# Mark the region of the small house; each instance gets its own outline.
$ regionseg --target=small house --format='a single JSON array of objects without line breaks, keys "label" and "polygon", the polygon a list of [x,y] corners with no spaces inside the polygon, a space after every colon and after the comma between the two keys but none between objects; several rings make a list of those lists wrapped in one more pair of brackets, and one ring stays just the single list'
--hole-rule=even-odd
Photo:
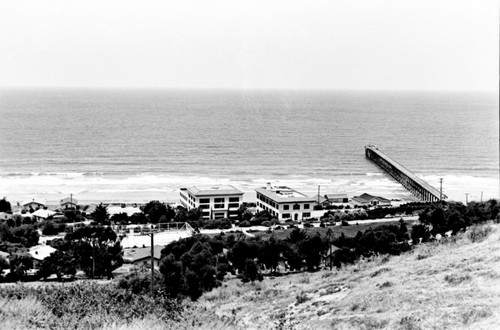
[{"label": "small house", "polygon": [[[131,263],[135,265],[143,265],[147,266],[151,265],[151,249],[148,247],[141,248],[136,248],[128,249],[124,250],[124,261]],[[159,267],[159,263],[161,258],[161,251],[165,246],[155,245],[154,248],[154,266],[155,268]]]},{"label": "small house", "polygon": [[37,199],[32,199],[32,200],[24,202],[23,205],[23,210],[30,212],[30,213],[34,211],[39,209],[43,209],[45,206],[45,200]]},{"label": "small house", "polygon": [[335,204],[348,203],[349,199],[347,194],[329,194],[325,195],[325,197],[331,204]]},{"label": "small house", "polygon": [[71,196],[63,199],[60,202],[61,210],[76,210],[78,201]]},{"label": "small house", "polygon": [[56,249],[50,246],[46,245],[38,245],[34,246],[29,249],[29,253],[33,259],[33,263],[35,268],[46,258],[56,251]]},{"label": "small house", "polygon": [[382,207],[383,206],[391,206],[391,201],[388,199],[378,196],[373,196],[369,194],[365,193],[361,195],[353,197],[352,200],[353,205],[368,206]]},{"label": "small house", "polygon": [[49,210],[43,209],[39,209],[37,210],[31,214],[32,218],[37,221],[46,220],[58,214],[57,212]]}]

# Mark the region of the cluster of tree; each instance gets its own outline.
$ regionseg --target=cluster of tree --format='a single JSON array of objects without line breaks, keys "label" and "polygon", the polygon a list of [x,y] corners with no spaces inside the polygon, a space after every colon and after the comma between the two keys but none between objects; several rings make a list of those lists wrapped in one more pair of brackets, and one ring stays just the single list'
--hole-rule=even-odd
[{"label": "cluster of tree", "polygon": [[39,234],[36,225],[26,224],[22,224],[18,226],[11,227],[8,223],[0,223],[0,243],[17,243],[24,247],[30,247],[38,244],[39,238]]},{"label": "cluster of tree", "polygon": [[188,296],[195,301],[204,291],[208,291],[220,284],[229,268],[227,260],[223,253],[224,242],[220,237],[212,238],[201,235],[195,235],[195,236],[180,240],[167,245],[162,251],[162,259],[160,265],[160,271],[163,276],[166,293],[173,297]]},{"label": "cluster of tree", "polygon": [[405,222],[401,221],[400,225],[381,226],[358,233],[355,237],[347,238],[343,235],[335,238],[330,228],[324,236],[318,235],[308,235],[307,231],[296,228],[292,230],[286,239],[280,240],[272,236],[267,240],[256,237],[249,238],[242,234],[236,235],[227,235],[221,234],[212,238],[202,235],[197,235],[171,243],[162,250],[162,256],[160,267],[166,292],[173,297],[186,296],[196,299],[204,292],[212,289],[220,284],[226,273],[236,274],[244,282],[262,280],[264,270],[275,274],[280,264],[292,271],[314,271],[320,268],[323,261],[332,244],[339,248],[330,258],[333,264],[340,267],[342,263],[351,263],[363,256],[368,256],[376,254],[391,254],[396,255],[409,249],[408,241],[409,237]]},{"label": "cluster of tree", "polygon": [[368,219],[368,215],[366,211],[363,209],[358,209],[360,210],[352,211],[329,211],[325,212],[323,216],[320,219],[321,222],[329,222],[333,221],[336,222],[356,220],[361,220]]},{"label": "cluster of tree", "polygon": [[455,234],[465,229],[469,226],[494,219],[499,219],[499,213],[500,207],[497,200],[493,199],[482,203],[476,202],[470,202],[466,207],[464,204],[455,202],[438,204],[429,206],[420,214],[419,219],[422,224],[425,228],[425,235],[424,240],[427,240],[430,235],[444,234],[449,231]]},{"label": "cluster of tree", "polygon": [[[123,264],[122,252],[122,248],[115,232],[110,227],[94,226],[88,226],[74,229],[68,226],[68,232],[64,238],[59,238],[48,242],[48,244],[57,250],[40,262],[37,266],[37,273],[32,275],[33,279],[45,279],[53,274],[57,275],[58,279],[62,279],[63,275],[73,277],[78,269],[82,270],[90,278],[100,278],[104,276],[112,278],[112,271]],[[3,268],[10,268],[10,274],[6,281],[27,280],[28,276],[27,270],[34,268],[33,259],[28,253],[27,246],[6,242],[0,243],[0,249],[11,253],[9,260],[10,265]]]},{"label": "cluster of tree", "polygon": [[[85,272],[86,276],[90,278],[99,278],[105,276],[112,278],[112,271],[123,264],[122,252],[122,248],[116,234],[110,227],[96,226],[87,226],[68,231],[64,239],[55,239],[48,243],[62,253],[57,255],[54,260],[49,260],[48,264],[57,264],[66,265],[62,274],[71,275],[74,269],[79,269]],[[48,266],[47,269],[54,269]]]}]

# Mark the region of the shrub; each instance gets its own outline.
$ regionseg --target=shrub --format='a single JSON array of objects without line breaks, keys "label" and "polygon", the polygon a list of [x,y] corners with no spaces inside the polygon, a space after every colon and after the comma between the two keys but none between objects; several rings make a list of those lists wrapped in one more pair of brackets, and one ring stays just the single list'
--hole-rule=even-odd
[{"label": "shrub", "polygon": [[250,222],[245,220],[246,221],[243,221],[239,223],[239,227],[249,227],[251,226]]},{"label": "shrub", "polygon": [[473,225],[467,232],[467,236],[470,241],[474,243],[482,241],[488,237],[492,231],[492,227],[488,225]]},{"label": "shrub", "polygon": [[90,329],[103,328],[106,322],[112,322],[118,320],[126,324],[131,322],[135,319],[150,316],[165,321],[178,318],[181,311],[181,304],[177,301],[168,298],[160,292],[153,298],[148,295],[133,294],[131,290],[122,289],[111,283],[105,284],[82,282],[64,286],[42,286],[36,287],[14,286],[4,287],[0,292],[0,297],[15,299],[31,298],[39,301],[55,316],[47,319],[52,323],[44,324],[43,328],[64,329],[77,329],[86,328]]},{"label": "shrub", "polygon": [[298,305],[307,301],[310,300],[310,299],[305,292],[301,291],[296,296],[296,305]]},{"label": "shrub", "polygon": [[470,275],[469,274],[461,275],[455,274],[445,275],[445,281],[452,285],[456,285],[466,281],[470,281],[472,279]]}]

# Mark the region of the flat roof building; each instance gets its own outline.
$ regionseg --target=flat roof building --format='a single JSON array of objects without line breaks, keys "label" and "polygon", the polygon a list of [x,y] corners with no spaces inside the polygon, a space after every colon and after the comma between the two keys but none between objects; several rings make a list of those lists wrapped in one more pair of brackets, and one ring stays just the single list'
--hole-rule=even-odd
[{"label": "flat roof building", "polygon": [[231,219],[236,219],[238,216],[238,210],[241,205],[243,196],[244,193],[230,185],[223,185],[219,186],[195,186],[188,188],[180,188],[180,200],[182,205],[188,209],[200,208],[204,219],[222,219],[226,218]]},{"label": "flat roof building", "polygon": [[256,189],[257,197],[257,207],[258,211],[266,210],[272,215],[276,217],[281,221],[292,220],[296,221],[310,218],[313,207],[317,201],[314,197],[309,197],[291,188],[284,186],[272,186],[269,182],[266,187],[258,188]]}]

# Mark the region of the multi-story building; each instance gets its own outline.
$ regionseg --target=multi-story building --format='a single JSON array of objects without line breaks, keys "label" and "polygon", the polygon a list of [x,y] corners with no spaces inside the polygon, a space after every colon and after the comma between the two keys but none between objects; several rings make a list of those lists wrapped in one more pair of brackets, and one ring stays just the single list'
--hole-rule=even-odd
[{"label": "multi-story building", "polygon": [[284,186],[272,186],[269,182],[266,187],[258,188],[256,189],[257,197],[257,207],[258,211],[267,210],[272,215],[277,217],[280,221],[293,220],[301,220],[310,218],[313,207],[317,201],[313,197],[309,197],[291,188]]},{"label": "multi-story building", "polygon": [[199,208],[201,209],[204,219],[221,219],[225,218],[234,219],[238,217],[238,210],[241,205],[243,196],[243,192],[242,192],[230,185],[225,185],[221,186],[195,186],[188,188],[181,188],[180,190],[181,204],[188,209]]}]

